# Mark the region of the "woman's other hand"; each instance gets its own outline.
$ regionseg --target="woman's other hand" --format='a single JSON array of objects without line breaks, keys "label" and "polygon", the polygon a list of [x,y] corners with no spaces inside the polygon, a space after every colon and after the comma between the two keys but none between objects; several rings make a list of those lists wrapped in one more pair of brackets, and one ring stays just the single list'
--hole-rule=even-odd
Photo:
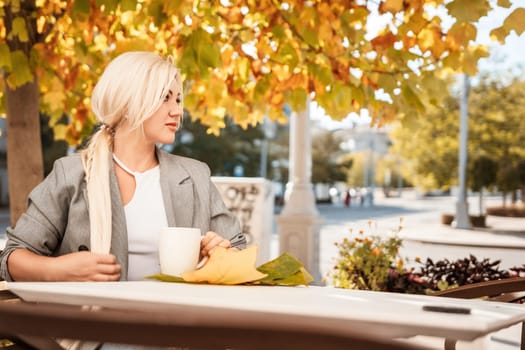
[{"label": "woman's other hand", "polygon": [[224,238],[216,233],[212,231],[208,231],[204,236],[201,241],[201,257],[209,256],[209,253],[213,248],[218,246],[226,248],[231,248],[230,240]]},{"label": "woman's other hand", "polygon": [[95,254],[88,251],[84,251],[72,253],[57,257],[40,256],[25,249],[16,249],[8,256],[8,266],[11,277],[16,281],[116,281],[120,279],[121,266],[117,262],[115,256],[110,254]]},{"label": "woman's other hand", "polygon": [[121,267],[117,262],[115,256],[110,254],[97,254],[85,251],[67,254],[56,258],[55,264],[56,268],[59,273],[57,277],[61,280],[70,281],[118,281],[120,278]]}]

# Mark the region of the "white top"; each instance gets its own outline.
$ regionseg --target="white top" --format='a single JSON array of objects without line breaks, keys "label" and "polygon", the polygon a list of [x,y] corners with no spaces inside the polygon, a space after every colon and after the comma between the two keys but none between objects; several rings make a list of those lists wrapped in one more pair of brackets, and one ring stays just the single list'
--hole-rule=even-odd
[{"label": "white top", "polygon": [[160,268],[158,252],[158,247],[161,228],[168,226],[160,183],[160,170],[158,164],[157,166],[142,173],[133,171],[125,165],[113,154],[113,158],[120,167],[135,178],[135,191],[132,198],[129,203],[124,206],[127,227],[128,243],[128,280],[143,280],[145,276],[155,274],[160,272]]}]

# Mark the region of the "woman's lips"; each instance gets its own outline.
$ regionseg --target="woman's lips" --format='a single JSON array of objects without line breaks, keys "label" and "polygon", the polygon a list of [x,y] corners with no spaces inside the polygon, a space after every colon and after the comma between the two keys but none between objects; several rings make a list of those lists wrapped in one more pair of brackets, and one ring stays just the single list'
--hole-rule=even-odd
[{"label": "woman's lips", "polygon": [[165,125],[172,131],[177,131],[178,126],[177,123],[166,123]]}]

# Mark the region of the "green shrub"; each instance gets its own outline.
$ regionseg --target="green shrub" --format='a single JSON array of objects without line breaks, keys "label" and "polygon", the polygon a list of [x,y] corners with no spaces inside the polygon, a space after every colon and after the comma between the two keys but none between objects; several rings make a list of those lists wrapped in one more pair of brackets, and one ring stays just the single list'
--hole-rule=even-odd
[{"label": "green shrub", "polygon": [[396,236],[385,238],[378,236],[365,236],[363,231],[359,231],[358,236],[353,238],[345,238],[340,242],[335,243],[338,249],[338,257],[333,272],[329,274],[335,287],[350,289],[359,289],[380,291],[385,290],[388,277],[392,270],[403,273],[404,260],[399,255],[399,249],[402,244],[402,240]]}]

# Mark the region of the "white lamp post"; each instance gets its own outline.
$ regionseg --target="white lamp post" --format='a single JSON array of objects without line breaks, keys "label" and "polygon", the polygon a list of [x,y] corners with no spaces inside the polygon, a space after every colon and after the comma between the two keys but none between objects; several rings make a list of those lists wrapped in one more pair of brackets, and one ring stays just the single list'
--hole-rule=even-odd
[{"label": "white lamp post", "polygon": [[458,200],[456,206],[456,227],[462,229],[470,229],[471,225],[468,212],[468,204],[466,196],[467,189],[466,188],[466,177],[467,155],[468,129],[468,99],[470,84],[468,75],[464,74],[463,86],[460,103],[460,134],[459,157],[459,187]]}]

